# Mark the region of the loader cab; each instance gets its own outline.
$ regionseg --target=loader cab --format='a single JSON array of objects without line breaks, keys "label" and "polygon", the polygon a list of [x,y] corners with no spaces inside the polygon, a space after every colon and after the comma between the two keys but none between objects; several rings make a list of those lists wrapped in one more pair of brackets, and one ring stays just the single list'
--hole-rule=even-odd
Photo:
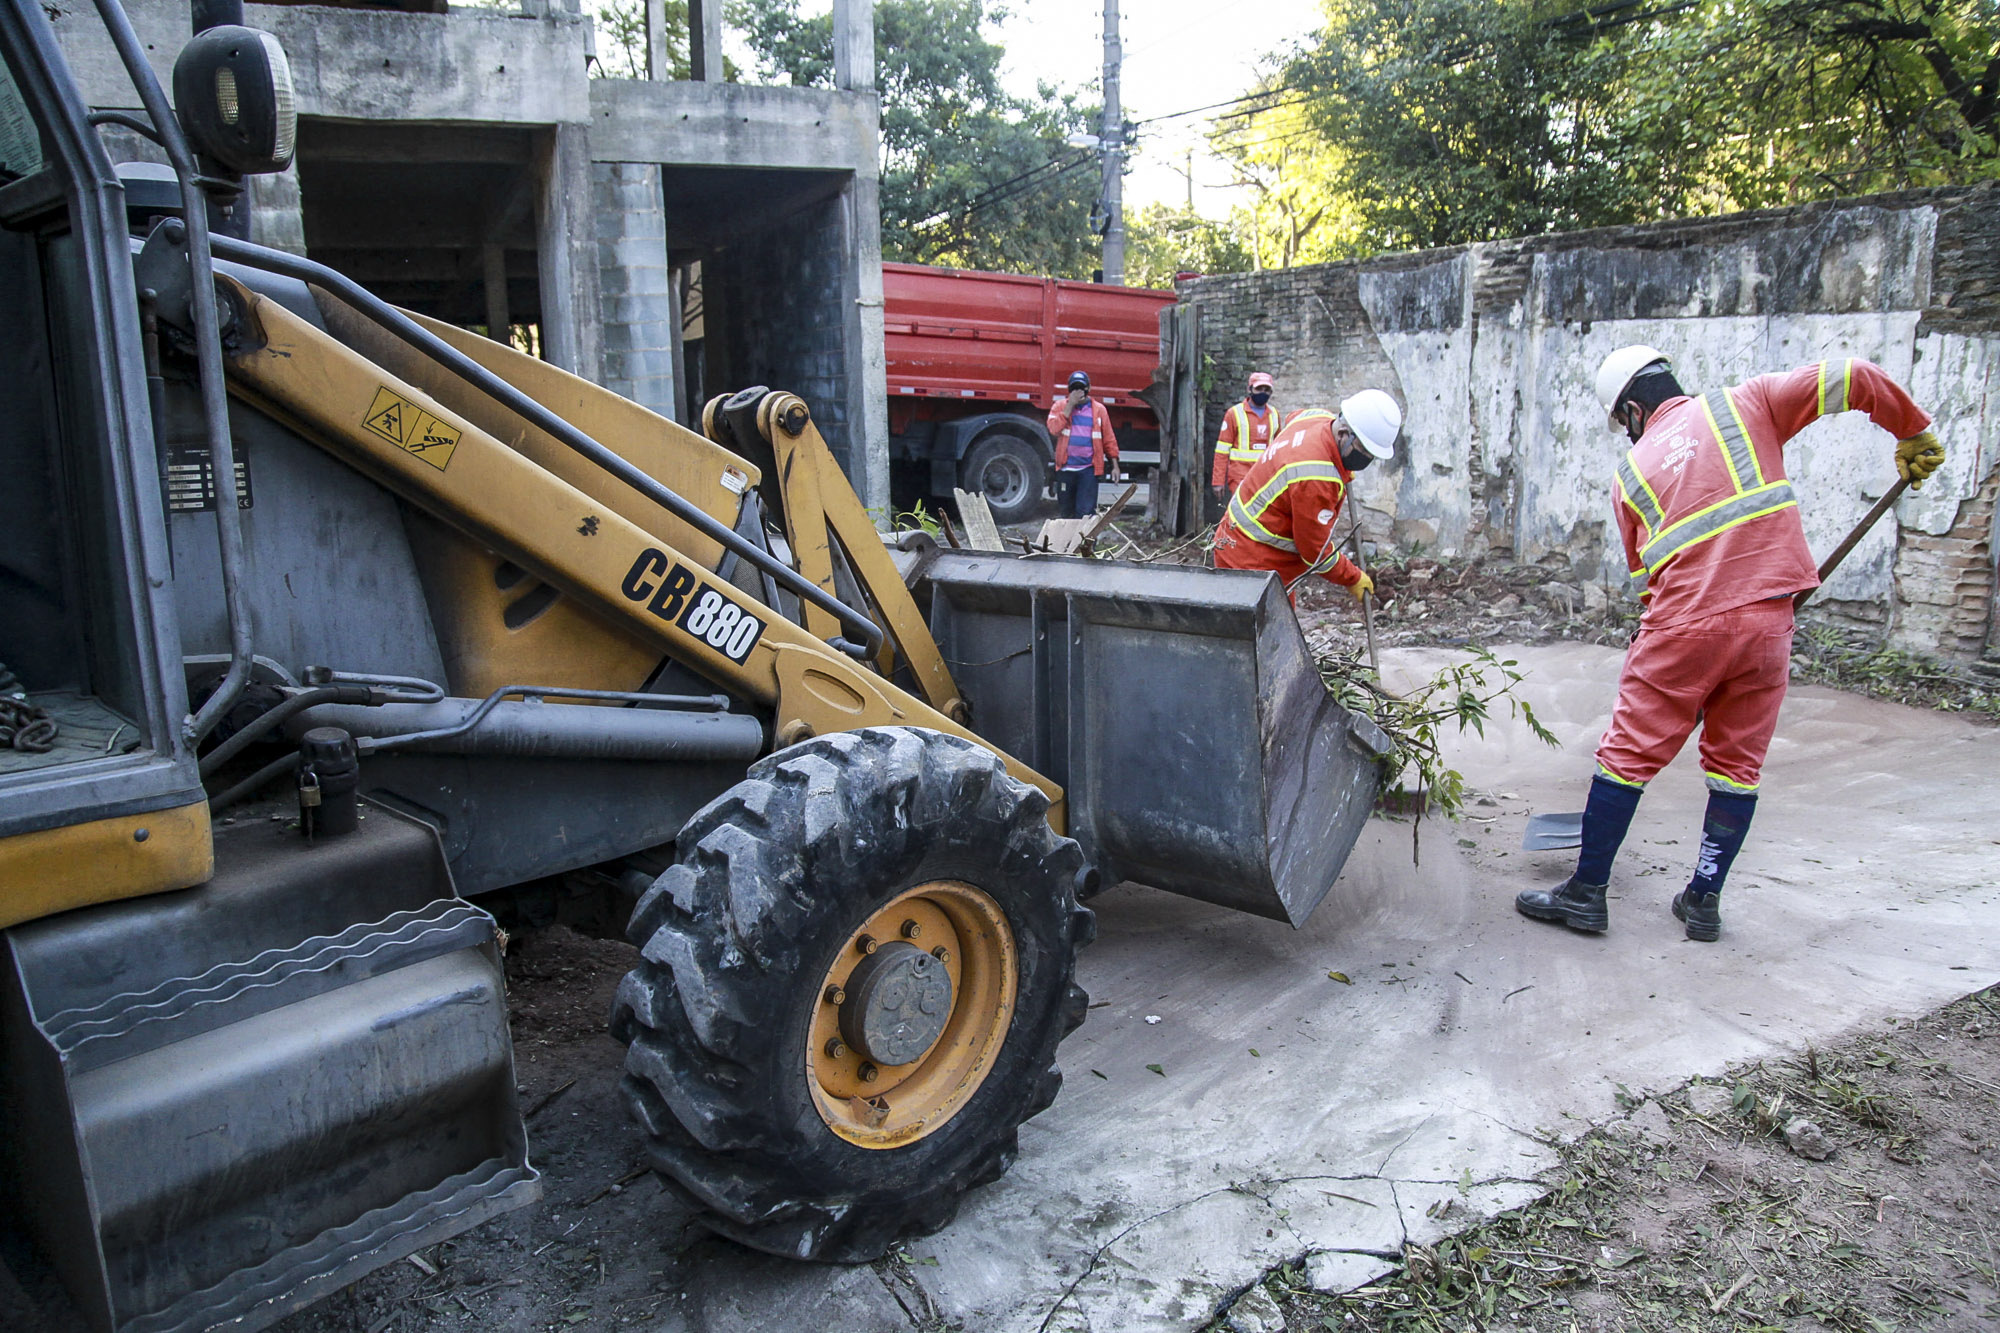
[{"label": "loader cab", "polygon": [[0,760],[0,926],[82,904],[188,885],[207,877],[212,859],[206,809],[191,753],[176,734],[186,703],[172,601],[161,476],[150,418],[140,303],[133,283],[123,191],[44,25],[29,26],[19,9],[0,7],[0,309],[8,313],[0,334]]}]

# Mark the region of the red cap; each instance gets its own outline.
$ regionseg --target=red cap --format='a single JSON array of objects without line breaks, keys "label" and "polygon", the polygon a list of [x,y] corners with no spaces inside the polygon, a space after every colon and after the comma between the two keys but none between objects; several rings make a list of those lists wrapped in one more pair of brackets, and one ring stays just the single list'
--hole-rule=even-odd
[{"label": "red cap", "polygon": [[1250,375],[1248,382],[1249,388],[1253,390],[1260,387],[1267,388],[1274,388],[1274,383],[1269,373],[1257,372]]}]

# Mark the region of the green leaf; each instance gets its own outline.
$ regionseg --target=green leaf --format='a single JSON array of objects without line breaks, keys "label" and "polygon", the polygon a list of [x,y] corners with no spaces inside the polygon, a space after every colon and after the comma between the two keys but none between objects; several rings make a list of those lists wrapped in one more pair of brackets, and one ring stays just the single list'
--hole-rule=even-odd
[{"label": "green leaf", "polygon": [[1342,984],[1351,985],[1352,983],[1351,978],[1342,971],[1328,970],[1327,977]]},{"label": "green leaf", "polygon": [[1164,1070],[1161,1064],[1154,1063],[1148,1064],[1144,1067],[1149,1071],[1164,1077]]}]

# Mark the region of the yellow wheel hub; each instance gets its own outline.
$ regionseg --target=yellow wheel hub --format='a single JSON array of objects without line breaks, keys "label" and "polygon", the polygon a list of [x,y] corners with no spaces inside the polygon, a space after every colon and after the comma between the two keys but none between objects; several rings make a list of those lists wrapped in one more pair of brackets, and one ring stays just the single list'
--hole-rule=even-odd
[{"label": "yellow wheel hub", "polygon": [[821,979],[805,1054],[807,1079],[819,1114],[838,1136],[863,1148],[890,1149],[919,1140],[949,1120],[983,1084],[1005,1040],[1016,1005],[1016,950],[1005,915],[985,891],[962,881],[940,879],[909,889],[875,912],[850,935]]}]

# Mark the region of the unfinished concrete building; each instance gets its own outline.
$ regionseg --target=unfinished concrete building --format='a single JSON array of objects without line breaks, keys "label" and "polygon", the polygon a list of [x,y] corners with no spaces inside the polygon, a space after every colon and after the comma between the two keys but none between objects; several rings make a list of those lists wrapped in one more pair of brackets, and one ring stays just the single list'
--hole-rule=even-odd
[{"label": "unfinished concrete building", "polygon": [[[871,0],[834,0],[836,88],[763,87],[723,81],[721,0],[689,0],[689,80],[593,77],[598,36],[575,0],[521,0],[513,7],[459,7],[440,0],[383,0],[382,4],[247,5],[247,22],[278,34],[292,60],[300,117],[298,159],[284,177],[256,178],[247,217],[250,240],[298,252],[341,269],[393,302],[452,323],[527,339],[545,358],[688,425],[709,395],[760,382],[803,396],[867,504],[887,501],[878,182],[879,103],[875,94]],[[92,106],[130,110],[135,99],[89,6],[69,6],[56,22]],[[191,29],[188,0],[135,0],[127,6],[164,82]],[[652,0],[644,68],[664,72],[678,63],[665,45],[662,3]],[[159,160],[149,143],[114,129],[114,157]]]}]

